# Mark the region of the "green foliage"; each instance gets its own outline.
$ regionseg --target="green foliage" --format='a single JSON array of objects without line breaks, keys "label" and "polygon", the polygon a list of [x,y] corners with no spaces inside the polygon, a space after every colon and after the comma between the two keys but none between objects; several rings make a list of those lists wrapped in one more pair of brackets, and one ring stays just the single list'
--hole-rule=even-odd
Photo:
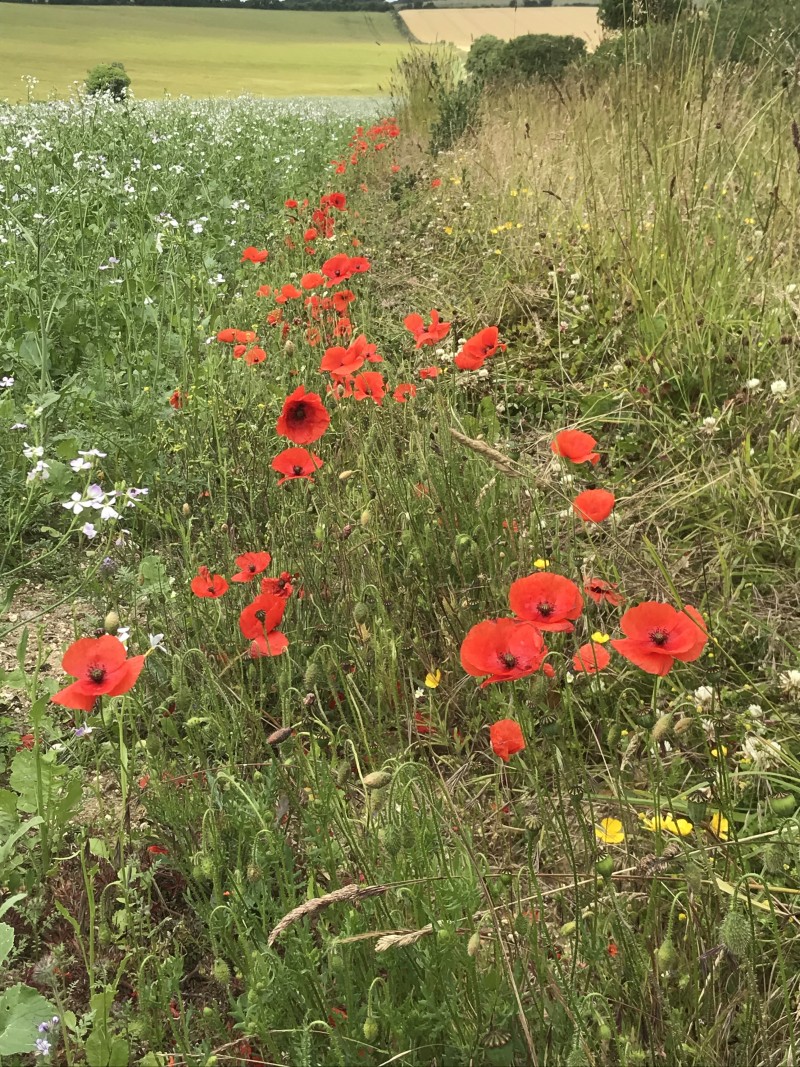
[{"label": "green foliage", "polygon": [[125,70],[124,65],[118,61],[106,64],[99,64],[90,70],[86,79],[86,89],[89,94],[108,93],[114,100],[120,100],[124,98],[131,83],[130,77]]},{"label": "green foliage", "polygon": [[504,62],[505,42],[491,35],[483,35],[475,40],[472,44],[465,63],[465,68],[469,74],[484,81],[496,78],[502,73]]},{"label": "green foliage", "polygon": [[687,12],[687,0],[599,0],[598,17],[604,28],[610,30],[628,29],[648,23],[671,23],[683,12]]},{"label": "green foliage", "polygon": [[54,1008],[40,993],[28,986],[18,983],[0,993],[0,1056],[12,1056],[32,1052],[38,1036],[38,1024],[53,1018]]},{"label": "green foliage", "polygon": [[483,85],[475,79],[464,79],[456,85],[454,89],[440,97],[438,117],[431,127],[431,150],[434,155],[449,149],[472,128],[477,124]]},{"label": "green foliage", "polygon": [[720,58],[756,65],[767,62],[784,67],[793,67],[800,53],[800,10],[794,0],[726,0],[709,5],[708,20],[714,31],[714,45],[716,53]]},{"label": "green foliage", "polygon": [[507,78],[517,81],[526,81],[532,79],[559,79],[568,67],[582,57],[586,50],[586,43],[582,38],[566,35],[528,34],[517,37],[506,43],[503,52],[501,68],[505,68]]}]

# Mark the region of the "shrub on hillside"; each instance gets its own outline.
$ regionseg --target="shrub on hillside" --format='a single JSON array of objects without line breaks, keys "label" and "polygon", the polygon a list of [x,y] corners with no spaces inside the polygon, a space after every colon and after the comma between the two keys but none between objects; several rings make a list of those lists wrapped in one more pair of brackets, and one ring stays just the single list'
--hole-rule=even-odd
[{"label": "shrub on hillside", "polygon": [[599,0],[598,17],[601,23],[606,29],[617,30],[636,27],[649,22],[656,23],[667,23],[672,22],[691,5],[685,0]]},{"label": "shrub on hillside", "polygon": [[483,80],[491,80],[497,77],[503,72],[505,61],[505,54],[506,42],[492,35],[487,34],[478,38],[473,42],[466,60],[465,65],[468,74]]},{"label": "shrub on hillside", "polygon": [[89,71],[85,83],[87,92],[93,94],[108,93],[118,100],[124,98],[131,81],[122,63],[113,62],[106,64],[99,64]]},{"label": "shrub on hillside", "polygon": [[502,57],[507,77],[519,81],[540,78],[551,78],[558,79],[569,65],[585,55],[586,45],[583,39],[571,35],[559,36],[544,34],[529,34],[515,38],[505,44]]}]

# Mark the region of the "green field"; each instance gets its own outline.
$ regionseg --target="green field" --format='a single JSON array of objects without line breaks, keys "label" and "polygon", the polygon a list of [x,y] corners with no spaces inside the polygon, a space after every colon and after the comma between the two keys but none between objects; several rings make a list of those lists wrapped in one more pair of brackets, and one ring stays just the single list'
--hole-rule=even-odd
[{"label": "green field", "polygon": [[25,75],[37,77],[36,97],[67,94],[73,81],[85,79],[87,69],[99,62],[122,61],[131,75],[133,92],[140,97],[159,97],[166,92],[201,97],[250,93],[271,96],[307,94],[370,95],[378,92],[406,42],[389,14],[317,13],[158,8],[78,7],[0,4],[0,97],[15,101],[26,98]]}]

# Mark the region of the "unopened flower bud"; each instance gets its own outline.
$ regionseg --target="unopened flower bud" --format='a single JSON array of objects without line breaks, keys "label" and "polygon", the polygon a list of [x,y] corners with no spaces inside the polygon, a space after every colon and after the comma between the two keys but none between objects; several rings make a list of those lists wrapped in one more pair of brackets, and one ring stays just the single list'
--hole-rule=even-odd
[{"label": "unopened flower bud", "polygon": [[677,954],[674,943],[671,936],[667,935],[659,947],[656,952],[656,963],[660,970],[668,970],[673,967],[677,958]]},{"label": "unopened flower bud", "polygon": [[120,626],[120,618],[117,612],[111,609],[107,614],[104,620],[104,629],[109,634],[115,634]]},{"label": "unopened flower bud", "polygon": [[353,611],[353,617],[358,624],[364,624],[370,616],[369,608],[367,604],[363,602],[359,602],[355,604]]},{"label": "unopened flower bud", "polygon": [[387,771],[374,771],[363,778],[363,784],[367,790],[375,790],[380,789],[388,785],[391,781],[391,774]]},{"label": "unopened flower bud", "polygon": [[734,957],[741,958],[747,954],[751,946],[752,939],[749,921],[736,908],[731,908],[719,928],[719,938],[723,944]]},{"label": "unopened flower bud", "polygon": [[667,712],[658,719],[653,727],[651,736],[654,741],[660,741],[668,735],[671,729],[672,721],[672,712]]},{"label": "unopened flower bud", "polygon": [[288,339],[284,345],[284,352],[286,356],[290,357],[294,355],[295,350],[295,346],[292,340]]},{"label": "unopened flower bud", "polygon": [[467,947],[467,952],[469,956],[473,958],[477,956],[480,950],[481,944],[481,939],[480,932],[478,929],[470,938]]},{"label": "unopened flower bud", "polygon": [[283,727],[275,730],[268,736],[266,740],[269,745],[276,747],[280,745],[291,736],[292,732],[291,728],[287,727]]},{"label": "unopened flower bud", "polygon": [[362,1029],[365,1040],[371,1043],[377,1039],[379,1032],[379,1026],[378,1021],[373,1015],[368,1015],[363,1025]]},{"label": "unopened flower bud", "polygon": [[184,517],[190,517],[192,513],[191,505],[186,501],[182,506],[182,513]]},{"label": "unopened flower bud", "polygon": [[362,527],[368,526],[371,520],[371,512],[368,510],[364,510],[361,515],[360,519],[360,523]]}]

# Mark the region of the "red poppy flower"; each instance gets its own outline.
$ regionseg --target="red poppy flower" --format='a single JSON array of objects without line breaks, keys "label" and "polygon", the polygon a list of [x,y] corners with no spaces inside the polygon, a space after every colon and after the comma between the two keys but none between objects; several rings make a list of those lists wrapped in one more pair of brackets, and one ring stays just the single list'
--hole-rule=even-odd
[{"label": "red poppy flower", "polygon": [[266,297],[270,295],[272,290],[270,285],[264,284],[259,287],[256,291],[256,296],[261,297]]},{"label": "red poppy flower", "polygon": [[604,645],[593,642],[589,642],[581,646],[571,660],[575,671],[589,674],[593,674],[606,668],[611,662],[610,654]]},{"label": "red poppy flower", "polygon": [[417,732],[422,735],[428,735],[431,731],[431,726],[428,717],[420,711],[415,711],[415,724]]},{"label": "red poppy flower", "polygon": [[304,235],[304,241],[309,242],[316,240],[319,235],[316,228],[311,227],[305,230]]},{"label": "red poppy flower", "polygon": [[298,206],[298,201],[292,198],[288,198],[290,199],[285,200],[284,204],[285,208],[290,209],[296,209]]},{"label": "red poppy flower", "polygon": [[336,285],[352,277],[351,258],[344,253],[340,253],[327,260],[322,266],[322,272],[325,276],[326,280],[325,285],[329,287]]},{"label": "red poppy flower", "polygon": [[289,300],[297,299],[303,295],[294,285],[288,283],[282,286],[279,294],[275,296],[276,303],[280,305],[284,304]]},{"label": "red poppy flower", "polygon": [[355,275],[365,273],[371,269],[371,265],[367,258],[362,256],[356,256],[350,258],[350,273]]},{"label": "red poppy flower", "polygon": [[237,583],[247,583],[268,568],[271,562],[271,555],[267,552],[248,552],[238,556],[235,561],[240,573],[232,575],[231,581]]},{"label": "red poppy flower", "polygon": [[415,397],[417,392],[416,385],[409,383],[400,383],[395,389],[393,393],[393,399],[398,402],[403,403],[407,402],[407,400]]},{"label": "red poppy flower", "polygon": [[579,430],[565,430],[558,433],[551,443],[551,450],[557,455],[570,460],[575,463],[589,462],[596,466],[600,458],[598,453],[592,450],[597,446],[597,441],[589,434]]},{"label": "red poppy flower", "polygon": [[197,576],[191,580],[190,588],[198,598],[219,598],[228,590],[228,583],[223,576],[210,573],[208,567],[200,566]]},{"label": "red poppy flower", "polygon": [[431,188],[436,188],[440,187],[442,183],[441,178],[434,178],[431,182]]},{"label": "red poppy flower", "polygon": [[233,346],[232,354],[235,359],[239,359],[243,356],[247,349],[247,345],[243,344],[238,344]]},{"label": "red poppy flower", "polygon": [[35,735],[32,733],[27,733],[20,736],[19,740],[20,744],[17,746],[16,751],[20,751],[23,749],[29,750],[33,748],[35,743]]},{"label": "red poppy flower", "polygon": [[612,492],[602,489],[590,489],[582,492],[576,496],[572,503],[575,513],[583,520],[595,523],[599,523],[609,517],[615,505],[615,496]]},{"label": "red poppy flower", "polygon": [[577,585],[565,577],[549,572],[539,572],[517,580],[510,585],[509,600],[512,611],[521,618],[532,622],[542,630],[556,632],[572,632],[574,628],[573,621],[580,616],[583,605],[583,598]]},{"label": "red poppy flower", "polygon": [[147,852],[154,855],[168,855],[169,851],[167,848],[160,845],[155,844],[147,847]]},{"label": "red poppy flower", "polygon": [[615,591],[619,588],[616,583],[610,583],[598,578],[591,577],[585,580],[584,585],[584,590],[589,597],[596,603],[600,604],[604,601],[613,606],[620,606],[624,601],[624,596]]},{"label": "red poppy flower", "polygon": [[265,350],[255,345],[247,350],[244,355],[244,360],[247,365],[253,365],[261,363],[265,361],[267,357]]},{"label": "red poppy flower", "polygon": [[503,762],[507,763],[510,756],[525,749],[526,746],[521,728],[514,719],[502,719],[490,725],[490,738],[493,751]]},{"label": "red poppy flower", "polygon": [[383,362],[383,357],[377,353],[377,348],[376,344],[369,343],[364,334],[360,334],[352,343],[350,347],[354,354],[356,354],[369,362],[376,363]]},{"label": "red poppy flower", "polygon": [[434,366],[429,366],[431,367],[421,368],[418,372],[421,379],[433,379],[439,376],[441,372],[441,368]]},{"label": "red poppy flower", "polygon": [[438,310],[430,310],[431,317],[430,324],[426,327],[423,319],[419,314],[413,313],[407,316],[404,320],[405,327],[414,336],[416,343],[416,348],[437,343],[449,333],[451,323],[441,322]]},{"label": "red poppy flower", "polygon": [[333,308],[340,314],[346,311],[348,306],[351,302],[356,300],[356,295],[350,290],[340,290],[332,296]]},{"label": "red poppy flower", "polygon": [[62,660],[62,667],[66,673],[76,678],[75,682],[62,689],[51,697],[52,702],[68,708],[90,712],[98,698],[104,695],[115,696],[127,693],[133,686],[141,673],[145,660],[145,655],[128,658],[124,644],[116,636],[104,635],[98,638],[80,638],[67,649]]},{"label": "red poppy flower", "polygon": [[532,674],[542,667],[547,651],[539,629],[530,622],[506,618],[482,622],[472,627],[463,640],[460,652],[462,666],[467,673],[475,677],[488,676],[481,684],[481,688],[493,683],[516,679]]},{"label": "red poppy flower", "polygon": [[385,391],[385,384],[382,374],[373,370],[356,375],[353,382],[355,400],[372,399],[377,405],[382,406]]},{"label": "red poppy flower", "polygon": [[498,343],[498,327],[492,326],[480,331],[467,340],[455,358],[455,364],[459,369],[466,370],[480,369],[487,358],[491,357],[499,350],[505,350],[506,345]]},{"label": "red poppy flower", "polygon": [[347,378],[356,372],[363,365],[364,357],[352,346],[346,349],[340,345],[326,349],[319,368],[320,372],[327,372],[337,379]]},{"label": "red poppy flower", "polygon": [[283,571],[277,578],[267,577],[263,578],[261,582],[261,592],[279,596],[287,599],[291,597],[293,591],[292,580],[292,575],[288,572]]},{"label": "red poppy flower", "polygon": [[308,290],[313,289],[323,284],[324,278],[320,273],[305,273],[301,279],[301,284],[302,288]]},{"label": "red poppy flower", "polygon": [[312,474],[324,464],[321,458],[304,448],[287,448],[272,460],[270,468],[283,475],[278,482],[279,486],[290,480],[301,479],[306,479],[313,482]]},{"label": "red poppy flower", "polygon": [[696,660],[701,654],[708,640],[705,622],[699,612],[689,604],[681,612],[668,604],[648,601],[626,611],[619,622],[625,637],[611,642],[615,650],[647,673],[664,676],[669,672],[675,661],[688,662]]},{"label": "red poppy flower", "polygon": [[251,640],[250,656],[255,658],[278,655],[288,647],[288,639],[276,629],[283,617],[287,602],[286,598],[272,593],[262,593],[241,612],[239,622],[241,631],[245,637]]},{"label": "red poppy flower", "polygon": [[219,331],[216,336],[217,340],[222,343],[233,343],[235,340],[237,331],[232,328],[226,328]]},{"label": "red poppy flower", "polygon": [[259,264],[265,262],[269,255],[268,251],[265,249],[258,250],[255,246],[249,246],[242,251],[241,262],[245,262],[248,261]]},{"label": "red poppy flower", "polygon": [[267,317],[267,323],[274,326],[281,322],[283,315],[283,309],[281,306],[270,311]]},{"label": "red poppy flower", "polygon": [[325,432],[330,422],[330,417],[318,394],[306,392],[305,387],[301,385],[285,400],[276,428],[278,434],[297,444],[308,444],[320,438]]},{"label": "red poppy flower", "polygon": [[315,347],[321,342],[322,338],[321,332],[319,328],[315,326],[308,326],[305,332],[305,337],[307,342],[311,347]]},{"label": "red poppy flower", "polygon": [[180,389],[176,389],[171,395],[169,399],[169,403],[172,408],[176,410],[182,409],[184,402],[184,395]]},{"label": "red poppy flower", "polygon": [[320,203],[323,206],[328,205],[340,211],[346,210],[346,196],[339,192],[335,192],[321,196]]}]

